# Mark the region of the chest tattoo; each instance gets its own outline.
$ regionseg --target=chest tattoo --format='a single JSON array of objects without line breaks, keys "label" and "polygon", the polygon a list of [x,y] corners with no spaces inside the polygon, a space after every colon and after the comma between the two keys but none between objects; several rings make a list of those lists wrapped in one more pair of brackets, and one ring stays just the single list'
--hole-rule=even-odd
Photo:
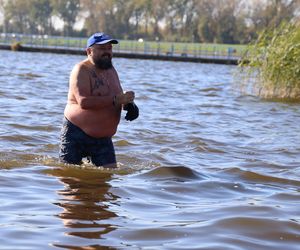
[{"label": "chest tattoo", "polygon": [[103,79],[99,78],[96,73],[96,72],[93,71],[92,74],[91,90],[91,92],[92,94],[101,87],[104,86],[104,82]]}]

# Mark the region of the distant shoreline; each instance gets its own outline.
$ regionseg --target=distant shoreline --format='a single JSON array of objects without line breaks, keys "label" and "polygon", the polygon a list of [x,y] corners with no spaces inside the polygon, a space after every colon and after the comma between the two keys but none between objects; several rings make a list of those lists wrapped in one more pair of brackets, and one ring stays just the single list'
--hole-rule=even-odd
[{"label": "distant shoreline", "polygon": [[[217,57],[194,57],[186,55],[169,55],[137,53],[132,52],[128,52],[114,51],[114,57],[133,59],[159,60],[168,61],[192,62],[199,63],[212,63],[216,64],[237,65],[239,60],[239,59],[235,58]],[[22,45],[17,51],[34,52],[52,53],[61,54],[86,55],[85,49],[77,49],[57,47],[41,46],[35,47]],[[0,50],[12,50],[11,46],[4,44],[0,44]]]}]

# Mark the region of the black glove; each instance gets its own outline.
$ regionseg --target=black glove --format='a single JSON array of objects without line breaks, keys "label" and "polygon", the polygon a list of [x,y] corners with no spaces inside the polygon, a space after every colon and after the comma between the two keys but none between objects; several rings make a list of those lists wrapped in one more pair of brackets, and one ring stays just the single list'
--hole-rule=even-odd
[{"label": "black glove", "polygon": [[125,118],[128,122],[128,120],[131,121],[136,120],[134,119],[138,118],[139,114],[139,109],[135,103],[133,102],[131,103],[129,103],[123,106],[125,107],[123,109],[127,111]]}]

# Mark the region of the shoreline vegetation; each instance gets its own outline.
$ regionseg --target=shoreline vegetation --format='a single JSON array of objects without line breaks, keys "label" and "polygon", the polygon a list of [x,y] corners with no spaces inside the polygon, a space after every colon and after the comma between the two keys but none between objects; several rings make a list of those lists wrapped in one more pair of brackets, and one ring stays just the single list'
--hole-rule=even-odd
[{"label": "shoreline vegetation", "polygon": [[253,93],[264,99],[272,100],[298,102],[300,101],[300,23],[283,23],[279,26],[271,30],[266,30],[260,34],[256,42],[250,45],[247,49],[239,64],[241,72],[244,76],[242,89]]}]

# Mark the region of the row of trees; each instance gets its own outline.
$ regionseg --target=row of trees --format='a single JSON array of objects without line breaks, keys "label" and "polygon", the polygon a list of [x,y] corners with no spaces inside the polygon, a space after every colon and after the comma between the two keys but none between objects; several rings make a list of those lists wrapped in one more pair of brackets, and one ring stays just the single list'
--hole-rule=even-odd
[{"label": "row of trees", "polygon": [[[267,27],[276,26],[283,21],[290,21],[300,16],[300,0],[254,0],[250,1],[244,0],[0,0],[0,13],[3,17],[2,32],[76,36],[86,36],[97,31],[104,31],[120,39],[135,39],[142,38],[150,40],[193,42],[243,43],[247,43],[256,38],[259,31]],[[58,19],[63,25],[63,29],[59,30],[55,24]],[[75,23],[84,23],[81,29],[75,29]]]}]

